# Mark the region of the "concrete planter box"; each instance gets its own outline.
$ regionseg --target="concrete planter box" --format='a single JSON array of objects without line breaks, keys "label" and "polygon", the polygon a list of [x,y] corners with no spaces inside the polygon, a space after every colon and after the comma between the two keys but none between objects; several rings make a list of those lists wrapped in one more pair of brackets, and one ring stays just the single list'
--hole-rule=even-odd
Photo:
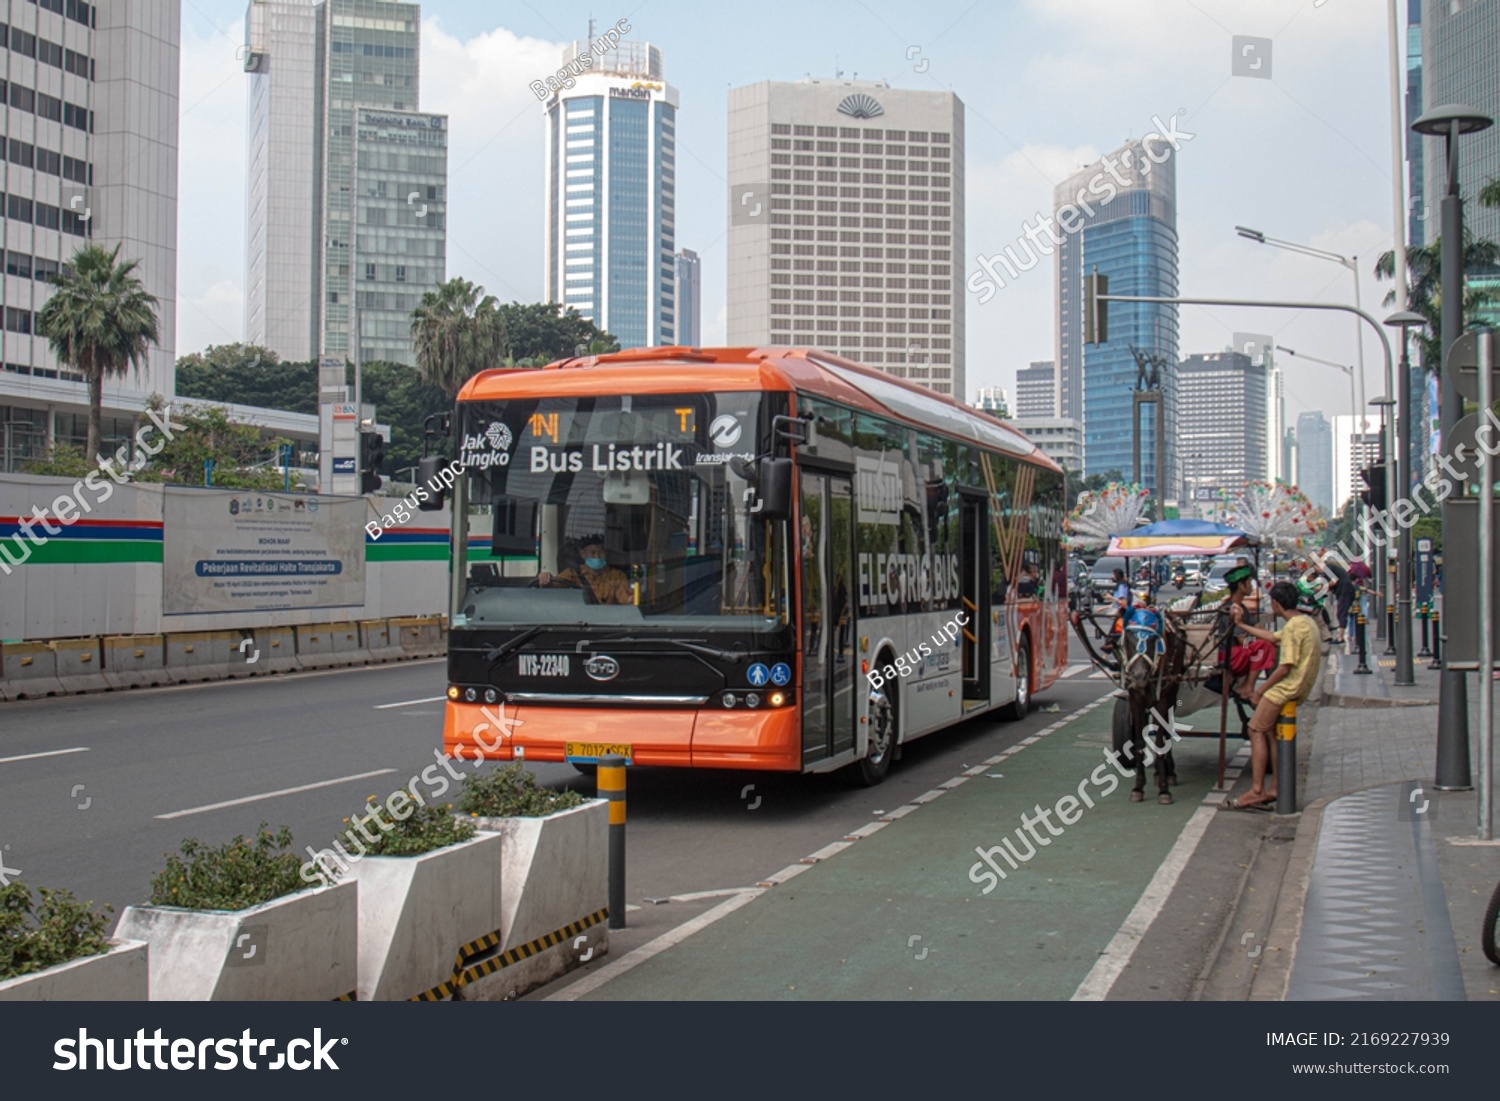
[{"label": "concrete planter box", "polygon": [[39,972],[0,982],[0,1002],[69,1001],[146,1001],[148,996],[148,945],[140,942],[115,940],[108,952],[71,961]]},{"label": "concrete planter box", "polygon": [[332,1000],[355,990],[357,939],[357,887],[350,881],[329,888],[303,891],[240,911],[211,911],[145,906],[126,907],[115,934],[150,943],[150,996],[152,1000],[197,1001]]},{"label": "concrete planter box", "polygon": [[479,828],[496,832],[501,836],[501,875],[504,888],[501,952],[510,952],[531,944],[534,952],[464,986],[464,997],[469,1000],[499,1000],[523,994],[544,984],[590,960],[596,959],[608,952],[608,926],[605,920],[566,934],[550,947],[535,941],[581,923],[608,905],[608,837],[607,801],[597,800],[542,818],[475,818]]},{"label": "concrete planter box", "polygon": [[358,1000],[406,1000],[422,995],[451,980],[459,950],[501,928],[501,834],[482,832],[469,841],[413,857],[367,856],[352,864],[348,879],[358,883]]}]

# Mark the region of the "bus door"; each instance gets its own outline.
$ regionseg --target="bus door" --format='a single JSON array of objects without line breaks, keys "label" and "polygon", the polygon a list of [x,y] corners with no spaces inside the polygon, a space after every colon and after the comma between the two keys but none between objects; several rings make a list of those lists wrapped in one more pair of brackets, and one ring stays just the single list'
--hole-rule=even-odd
[{"label": "bus door", "polygon": [[801,473],[801,506],[799,522],[799,558],[801,571],[802,741],[804,767],[854,748],[856,725],[855,693],[858,664],[855,648],[852,493],[849,477],[803,469]]},{"label": "bus door", "polygon": [[988,499],[985,495],[962,493],[961,518],[960,593],[962,611],[968,616],[961,638],[963,697],[965,701],[988,701],[990,694],[989,644],[989,603]]}]

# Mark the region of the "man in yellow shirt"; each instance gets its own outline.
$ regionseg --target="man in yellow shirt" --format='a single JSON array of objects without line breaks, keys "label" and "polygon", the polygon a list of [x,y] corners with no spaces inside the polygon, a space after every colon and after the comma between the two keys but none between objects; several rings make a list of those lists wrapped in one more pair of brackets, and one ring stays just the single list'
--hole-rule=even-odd
[{"label": "man in yellow shirt", "polygon": [[1256,707],[1248,728],[1252,751],[1252,786],[1250,791],[1238,799],[1226,798],[1224,806],[1229,809],[1273,808],[1276,801],[1276,790],[1265,790],[1266,774],[1273,750],[1273,733],[1283,705],[1289,702],[1303,702],[1313,693],[1320,670],[1321,640],[1315,622],[1297,608],[1300,594],[1292,582],[1280,581],[1271,588],[1271,606],[1275,615],[1285,621],[1282,631],[1272,632],[1241,622],[1238,606],[1233,611],[1237,624],[1250,636],[1278,643],[1278,665],[1268,678],[1252,692],[1251,701]]}]

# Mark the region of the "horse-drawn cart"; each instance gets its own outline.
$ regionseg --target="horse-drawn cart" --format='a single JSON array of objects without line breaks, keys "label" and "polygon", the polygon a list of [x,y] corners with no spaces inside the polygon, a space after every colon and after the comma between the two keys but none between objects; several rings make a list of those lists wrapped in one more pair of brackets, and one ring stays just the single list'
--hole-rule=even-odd
[{"label": "horse-drawn cart", "polygon": [[[1109,676],[1117,688],[1112,731],[1113,750],[1137,774],[1130,801],[1144,801],[1145,769],[1153,766],[1158,786],[1158,803],[1173,803],[1170,787],[1177,783],[1171,745],[1179,736],[1213,736],[1213,729],[1181,730],[1175,726],[1178,718],[1219,704],[1219,786],[1223,786],[1227,709],[1231,679],[1223,674],[1221,649],[1229,624],[1220,611],[1222,601],[1205,605],[1203,590],[1162,606],[1153,585],[1140,605],[1132,597],[1132,607],[1121,615],[1113,603],[1099,606],[1087,597],[1074,607],[1072,623],[1092,663]],[[1106,554],[1127,559],[1219,555],[1245,550],[1255,555],[1260,545],[1246,532],[1207,521],[1173,520],[1147,525],[1110,538]]]}]

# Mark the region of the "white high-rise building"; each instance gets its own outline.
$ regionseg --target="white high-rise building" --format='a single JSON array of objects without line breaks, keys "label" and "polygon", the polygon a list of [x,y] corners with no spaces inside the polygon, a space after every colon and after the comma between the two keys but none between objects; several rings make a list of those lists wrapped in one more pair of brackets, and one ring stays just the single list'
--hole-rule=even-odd
[{"label": "white high-rise building", "polygon": [[729,91],[729,234],[727,343],[733,345],[818,346],[962,401],[965,394],[964,319],[964,116],[962,100],[950,92],[896,89],[883,82],[810,79],[794,83],[763,82]]},{"label": "white high-rise building", "polygon": [[1333,417],[1333,515],[1337,515],[1351,497],[1363,488],[1360,470],[1379,462],[1382,454],[1380,417],[1368,414],[1357,419],[1346,414]]},{"label": "white high-rise building", "polygon": [[1010,418],[1011,408],[1009,398],[1004,386],[980,387],[977,392],[973,407],[991,414],[1002,419]]},{"label": "white high-rise building", "polygon": [[[246,341],[268,347],[286,360],[304,361],[326,355],[413,362],[409,339],[410,315],[422,296],[446,277],[447,117],[419,113],[420,5],[399,0],[250,0],[246,18],[245,70],[250,74],[248,103]],[[362,339],[350,341],[351,324],[357,319]]]},{"label": "white high-rise building", "polygon": [[1267,477],[1271,480],[1290,479],[1293,473],[1286,468],[1285,441],[1287,433],[1284,377],[1280,368],[1274,364],[1271,351],[1268,347],[1264,352],[1266,371],[1266,417],[1265,421]]},{"label": "white high-rise building", "polygon": [[572,88],[557,86],[546,99],[545,295],[547,299],[573,308],[628,348],[676,344],[680,303],[676,300],[675,189],[677,91],[664,81],[662,51],[648,43],[602,38],[571,43],[563,58],[563,68],[578,72]]},{"label": "white high-rise building", "polygon": [[4,208],[5,229],[3,369],[0,373],[0,423],[4,427],[0,469],[12,470],[55,443],[84,444],[87,433],[88,393],[80,374],[60,368],[45,338],[35,334],[35,316],[53,292],[47,280],[83,246],[120,247],[119,259],[139,261],[135,274],[158,300],[160,340],[143,372],[106,381],[103,391],[103,442],[110,453],[132,433],[150,394],[174,395],[176,309],[180,4],[168,2],[9,0],[5,23],[7,109],[0,110],[1,135],[7,154]]}]

